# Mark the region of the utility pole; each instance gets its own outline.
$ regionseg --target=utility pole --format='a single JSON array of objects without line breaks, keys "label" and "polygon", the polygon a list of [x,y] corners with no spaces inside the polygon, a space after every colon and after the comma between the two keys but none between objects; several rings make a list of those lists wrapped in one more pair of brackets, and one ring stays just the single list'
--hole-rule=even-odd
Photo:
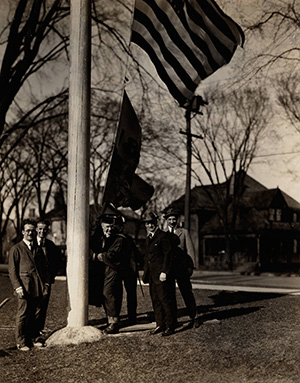
[{"label": "utility pole", "polygon": [[191,146],[192,142],[191,131],[191,109],[187,109],[185,113],[186,123],[186,134],[187,138],[186,147],[187,151],[186,168],[186,178],[185,199],[185,203],[184,214],[185,218],[184,222],[184,226],[189,232],[190,230],[190,205],[191,183],[191,164],[192,150]]},{"label": "utility pole", "polygon": [[180,134],[184,134],[187,136],[186,147],[187,152],[186,167],[186,182],[185,195],[184,216],[185,218],[184,223],[184,227],[188,230],[190,230],[190,211],[191,189],[191,171],[192,149],[192,137],[203,139],[203,135],[196,135],[191,133],[191,114],[192,112],[196,114],[203,114],[199,111],[201,106],[207,105],[207,102],[203,100],[201,96],[197,95],[198,96],[194,96],[189,105],[186,109],[185,115],[186,123],[186,131],[181,131],[180,129]]}]

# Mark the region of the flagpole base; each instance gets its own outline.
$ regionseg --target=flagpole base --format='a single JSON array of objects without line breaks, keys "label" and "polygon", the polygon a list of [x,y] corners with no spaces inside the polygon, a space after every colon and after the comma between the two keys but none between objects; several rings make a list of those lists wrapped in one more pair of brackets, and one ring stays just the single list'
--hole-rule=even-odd
[{"label": "flagpole base", "polygon": [[50,347],[53,346],[74,345],[78,345],[82,343],[89,343],[93,342],[98,341],[104,336],[100,330],[94,327],[90,326],[84,326],[82,327],[65,327],[53,333],[46,341],[46,345]]}]

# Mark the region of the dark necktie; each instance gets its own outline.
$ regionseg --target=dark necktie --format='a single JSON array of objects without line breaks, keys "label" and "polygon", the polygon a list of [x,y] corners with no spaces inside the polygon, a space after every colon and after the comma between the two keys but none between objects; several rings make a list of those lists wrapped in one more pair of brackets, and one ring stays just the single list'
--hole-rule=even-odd
[{"label": "dark necktie", "polygon": [[39,243],[40,247],[45,247],[45,238],[41,238],[40,241],[40,245]]}]

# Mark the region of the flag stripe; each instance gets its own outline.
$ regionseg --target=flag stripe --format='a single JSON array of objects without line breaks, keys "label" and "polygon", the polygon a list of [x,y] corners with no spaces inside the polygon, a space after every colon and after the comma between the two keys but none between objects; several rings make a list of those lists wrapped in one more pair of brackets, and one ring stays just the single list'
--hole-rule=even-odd
[{"label": "flag stripe", "polygon": [[237,23],[234,22],[229,16],[225,14],[214,0],[205,0],[207,1],[199,0],[191,0],[190,4],[196,9],[203,9],[203,15],[206,15],[210,20],[211,28],[218,29],[220,33],[226,36],[231,45],[233,43],[243,46],[244,40],[244,34],[242,30]]},{"label": "flag stripe", "polygon": [[135,10],[131,41],[137,44],[147,53],[154,64],[160,77],[165,83],[173,96],[181,105],[192,98],[195,91],[201,80],[206,78],[219,68],[230,61],[237,45],[242,45],[245,38],[240,27],[218,7],[214,0],[136,0]]},{"label": "flag stripe", "polygon": [[[154,19],[154,15],[150,18],[146,16],[141,12],[137,11],[136,20],[139,21],[142,27],[146,27],[145,30],[149,32],[154,43],[158,45],[157,52],[162,55],[162,60],[166,61],[173,68],[177,75],[186,86],[190,89],[195,89],[195,84],[183,66],[178,60],[178,52],[176,52],[176,44],[172,43],[174,36],[171,35],[163,30],[159,32],[164,33],[164,39],[158,31],[156,26],[150,21]],[[164,26],[169,25],[165,17],[164,23],[159,22],[159,24]],[[185,55],[183,61],[187,62],[184,64],[191,66]],[[158,20],[161,15],[159,10],[157,9]],[[181,50],[177,49],[179,52]]]},{"label": "flag stripe", "polygon": [[[187,27],[194,43],[196,47],[200,47],[201,42],[204,40],[212,58],[212,66],[214,70],[216,70],[225,63],[229,62],[232,55],[232,49],[228,49],[234,45],[231,40],[228,41],[227,37],[222,34],[222,32],[220,37],[216,37],[219,31],[214,25],[210,24],[210,21],[202,11],[202,9],[198,9],[187,3]],[[225,43],[220,43],[221,38]],[[208,23],[209,29],[207,26]],[[213,32],[210,30],[213,29]]]},{"label": "flag stripe", "polygon": [[[244,35],[240,27],[219,8],[216,3],[198,0],[191,0],[191,3],[187,3],[187,7],[189,16],[194,23],[202,26],[214,45],[225,58],[227,63],[229,62],[235,50],[237,45],[243,45],[244,39]],[[221,13],[224,17],[219,17]],[[202,24],[199,23],[201,19]]]},{"label": "flag stripe", "polygon": [[[176,81],[177,76],[175,72],[174,77],[167,72],[167,64],[163,65],[162,59],[160,60],[152,46],[142,37],[142,35],[133,31],[132,34],[132,41],[133,41],[147,52],[157,71],[160,77],[165,83],[167,85],[168,89],[171,94],[179,103],[181,105],[188,99],[192,98],[194,91],[190,91],[186,88],[182,90],[182,83],[180,80]],[[195,83],[195,90],[197,85]]]},{"label": "flag stripe", "polygon": [[[153,0],[144,0],[144,3],[148,5],[149,7],[147,11],[151,12],[151,20],[156,19],[157,21],[154,26],[157,32],[161,33],[160,39],[163,39],[164,45],[168,47],[172,52],[183,60],[187,59],[185,64],[184,62],[184,69],[187,66],[192,68],[192,73],[198,70],[199,75],[202,76],[206,73],[203,67],[207,66],[206,70],[210,70],[206,55],[210,54],[205,44],[202,44],[202,50],[204,54],[201,51],[198,57],[199,52],[192,49],[193,43],[189,34],[186,33],[186,25],[179,23],[178,16],[172,7],[168,2],[165,2],[165,6],[161,9]],[[176,25],[176,28],[173,26]]]}]

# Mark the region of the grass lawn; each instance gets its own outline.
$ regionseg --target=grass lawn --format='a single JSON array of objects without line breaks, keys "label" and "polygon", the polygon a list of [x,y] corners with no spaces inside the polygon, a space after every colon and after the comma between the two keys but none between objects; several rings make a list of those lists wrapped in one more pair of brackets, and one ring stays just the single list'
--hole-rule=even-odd
[{"label": "grass lawn", "polygon": [[[171,382],[178,383],[215,383],[219,382],[226,383],[287,383],[300,383],[300,296],[288,296],[272,294],[199,290],[194,290],[201,325],[197,328],[180,331],[169,337],[151,336],[145,331],[106,336],[97,342],[72,346],[47,347],[43,349],[35,349],[26,353],[15,350],[14,327],[16,308],[16,301],[12,294],[8,276],[0,275],[0,303],[7,297],[11,299],[0,310],[0,383],[44,382],[71,383],[103,382],[108,383],[167,383]],[[53,331],[66,325],[66,281],[56,281],[53,287],[46,326]],[[138,309],[141,319],[151,316],[152,308],[147,285],[144,298],[138,288]],[[104,309],[89,306],[89,324],[98,327],[104,326]],[[184,305],[178,292],[179,321],[187,320],[183,309]],[[123,319],[127,311],[123,309],[122,313]]]}]

